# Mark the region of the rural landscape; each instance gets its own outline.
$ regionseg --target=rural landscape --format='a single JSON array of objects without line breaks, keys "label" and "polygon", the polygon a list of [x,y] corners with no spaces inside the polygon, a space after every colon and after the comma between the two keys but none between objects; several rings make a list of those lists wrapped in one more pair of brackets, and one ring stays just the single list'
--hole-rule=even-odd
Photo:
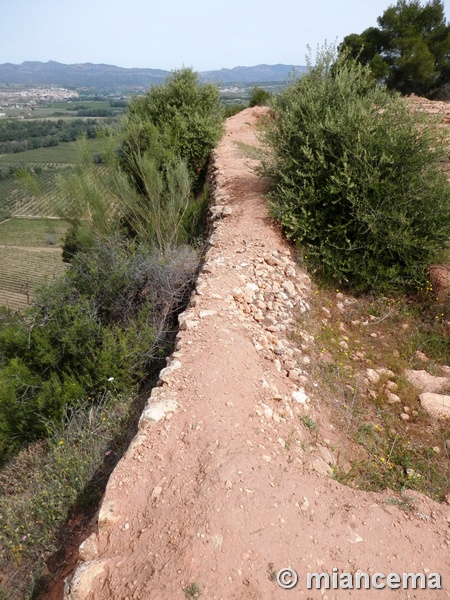
[{"label": "rural landscape", "polygon": [[198,72],[193,69],[125,69],[108,65],[29,62],[0,65],[0,600],[104,600],[281,599],[290,591],[305,600],[348,597],[441,600],[450,597],[450,67],[450,30],[441,0],[399,0],[378,16],[377,25],[308,53],[305,66],[276,64]]}]

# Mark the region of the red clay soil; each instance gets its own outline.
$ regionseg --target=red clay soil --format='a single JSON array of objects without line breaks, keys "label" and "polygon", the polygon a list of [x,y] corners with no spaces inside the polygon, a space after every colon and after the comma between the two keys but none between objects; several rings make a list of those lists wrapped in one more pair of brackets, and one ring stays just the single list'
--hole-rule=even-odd
[{"label": "red clay soil", "polygon": [[[383,598],[438,600],[450,597],[449,534],[450,508],[412,491],[417,510],[409,513],[386,501],[393,493],[368,493],[343,486],[329,476],[340,446],[346,443],[327,418],[327,409],[314,401],[314,389],[318,384],[308,374],[308,350],[314,342],[306,333],[297,332],[303,342],[299,351],[288,333],[295,325],[295,312],[308,313],[309,278],[293,261],[288,245],[269,216],[264,196],[266,183],[251,170],[256,161],[247,157],[244,144],[256,145],[256,124],[264,109],[246,109],[227,121],[226,133],[215,154],[213,228],[206,260],[188,311],[180,320],[182,327],[176,351],[142,418],[140,432],[111,476],[99,516],[99,528],[82,547],[83,562],[65,591],[67,600],[182,600],[186,598],[233,600],[300,598],[306,599]],[[323,571],[330,574],[335,566],[340,572],[395,573],[440,573],[443,589],[329,589],[306,589],[307,573]],[[299,580],[295,590],[281,589],[274,574],[285,566],[297,569]],[[305,425],[311,415],[321,424],[315,441]]]}]

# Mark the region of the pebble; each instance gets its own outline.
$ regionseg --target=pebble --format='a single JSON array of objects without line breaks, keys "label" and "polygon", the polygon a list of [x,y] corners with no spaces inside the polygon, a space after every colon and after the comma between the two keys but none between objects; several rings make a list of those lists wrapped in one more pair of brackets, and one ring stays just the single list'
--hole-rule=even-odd
[{"label": "pebble", "polygon": [[301,404],[304,404],[309,401],[308,397],[303,388],[300,388],[299,390],[292,392],[292,396],[295,401]]},{"label": "pebble", "polygon": [[394,404],[401,403],[401,401],[400,397],[393,393],[388,391],[386,394],[388,404]]},{"label": "pebble", "polygon": [[199,317],[202,319],[208,317],[213,316],[217,314],[217,311],[213,310],[204,310],[199,312]]}]

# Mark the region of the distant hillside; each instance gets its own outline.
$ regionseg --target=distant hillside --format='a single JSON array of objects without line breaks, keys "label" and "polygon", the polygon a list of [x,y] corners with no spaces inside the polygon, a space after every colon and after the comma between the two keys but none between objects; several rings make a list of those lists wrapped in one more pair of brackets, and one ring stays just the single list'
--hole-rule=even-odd
[{"label": "distant hillside", "polygon": [[[0,84],[47,85],[54,85],[80,87],[92,87],[98,89],[130,89],[147,88],[150,84],[161,84],[170,72],[158,69],[136,68],[123,68],[111,65],[86,63],[68,65],[52,61],[46,62],[28,61],[18,65],[8,63],[0,65]],[[294,65],[267,65],[263,64],[251,67],[238,67],[200,73],[201,79],[208,82],[227,83],[245,83],[284,82],[293,69]],[[295,67],[298,73],[304,72],[306,67]]]},{"label": "distant hillside", "polygon": [[81,87],[110,88],[122,88],[126,89],[143,87],[147,87],[151,84],[158,84],[164,82],[168,72],[163,70],[155,69],[128,69],[109,65],[88,63],[68,65],[52,61],[44,63],[27,61],[19,65],[8,63],[0,65],[0,83],[7,84],[42,85],[55,85]]},{"label": "distant hillside", "polygon": [[275,82],[282,82],[286,81],[294,68],[299,75],[303,73],[308,69],[303,66],[286,65],[282,64],[272,65],[262,64],[257,66],[247,67],[238,66],[231,69],[222,69],[214,71],[208,71],[200,73],[201,78],[205,81],[227,83],[252,83]]}]

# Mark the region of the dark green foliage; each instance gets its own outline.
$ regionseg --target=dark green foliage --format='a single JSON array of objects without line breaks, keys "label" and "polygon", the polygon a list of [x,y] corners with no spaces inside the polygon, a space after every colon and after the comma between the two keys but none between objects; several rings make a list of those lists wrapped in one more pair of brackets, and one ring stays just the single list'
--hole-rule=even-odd
[{"label": "dark green foliage", "polygon": [[224,111],[224,118],[226,119],[231,117],[237,114],[246,108],[247,107],[243,104],[237,103],[234,103],[230,104],[225,104],[223,109]]},{"label": "dark green foliage", "polygon": [[133,175],[136,159],[143,156],[146,152],[152,152],[153,140],[157,140],[157,145],[166,149],[168,153],[164,160],[170,163],[172,156],[179,157],[186,162],[193,181],[202,173],[205,168],[210,153],[220,138],[223,130],[222,108],[219,101],[220,95],[217,87],[211,84],[200,85],[197,73],[190,69],[184,68],[173,72],[172,76],[161,86],[153,86],[145,96],[133,97],[129,104],[128,118],[125,127],[122,148],[122,163],[129,174]]},{"label": "dark green foliage", "polygon": [[202,193],[190,201],[183,217],[182,227],[186,237],[186,242],[191,246],[196,247],[203,242],[206,223],[206,217],[209,205],[210,196],[209,195],[209,189],[207,185],[205,185]]},{"label": "dark green foliage", "polygon": [[422,7],[419,0],[398,0],[397,4],[389,7],[378,20],[379,28],[371,27],[359,34],[352,34],[346,37],[341,48],[350,51],[351,56],[358,59],[362,64],[369,64],[376,79],[385,80],[388,86],[403,93],[427,94],[432,90],[450,81],[450,25],[446,25],[444,3],[440,0],[431,0]]},{"label": "dark green foliage", "polygon": [[80,159],[74,175],[60,179],[60,194],[65,199],[60,214],[70,225],[65,242],[63,256],[66,261],[71,261],[78,251],[90,251],[98,240],[107,240],[115,236],[125,235],[137,244],[144,243],[150,246],[156,246],[163,255],[170,254],[175,247],[198,238],[203,209],[201,200],[194,199],[193,189],[204,169],[210,152],[222,133],[222,109],[220,105],[218,89],[212,85],[200,85],[196,74],[190,68],[174,72],[163,86],[151,88],[147,95],[133,98],[130,103],[129,112],[120,132],[120,148],[119,153],[106,149],[102,156],[103,169],[96,168],[86,146],[80,145]]},{"label": "dark green foliage", "polygon": [[195,237],[189,215],[195,216],[197,201],[193,199],[200,192],[209,155],[222,133],[223,119],[218,90],[214,85],[199,85],[197,74],[189,68],[174,72],[164,86],[154,87],[144,96],[132,98],[120,135],[119,152],[106,150],[102,157],[104,168],[96,168],[91,157],[83,150],[80,163],[74,176],[63,180],[60,192],[65,201],[61,216],[70,223],[64,250],[64,258],[69,261],[78,250],[89,249],[97,238],[105,239],[116,234],[124,234],[136,241],[157,246],[163,254],[170,253],[173,248]]},{"label": "dark green foliage", "polygon": [[91,108],[93,109],[78,110],[77,115],[77,116],[82,117],[110,117],[114,115],[114,113],[112,110],[103,108]]},{"label": "dark green foliage", "polygon": [[45,437],[49,426],[60,421],[67,406],[76,407],[89,396],[93,401],[110,387],[109,378],[113,377],[115,392],[128,391],[143,378],[145,371],[163,348],[169,319],[180,306],[191,283],[196,263],[193,253],[184,250],[162,260],[158,254],[143,247],[133,249],[115,239],[106,244],[101,243],[89,253],[77,255],[68,274],[42,291],[30,309],[14,324],[0,330],[0,354],[3,366],[0,372],[0,462],[26,443]]},{"label": "dark green foliage", "polygon": [[255,86],[252,90],[248,105],[249,107],[260,106],[267,106],[272,95],[264,89],[259,87]]},{"label": "dark green foliage", "polygon": [[35,119],[22,121],[12,120],[3,122],[0,126],[0,154],[10,154],[38,148],[56,146],[60,143],[74,141],[83,135],[89,138],[95,138],[102,125],[97,121],[92,119],[83,120],[79,119],[68,121],[60,119],[56,121]]},{"label": "dark green foliage", "polygon": [[297,80],[274,101],[273,118],[267,122],[264,138],[272,151],[263,163],[263,171],[272,178],[271,206],[274,214],[281,222],[287,235],[304,248],[307,260],[320,267],[323,275],[358,290],[411,287],[421,284],[425,279],[427,265],[436,261],[450,234],[450,189],[440,166],[446,152],[443,137],[435,122],[411,109],[406,101],[392,96],[372,79],[370,69],[342,55],[334,63],[334,51],[324,51],[308,74]]}]

